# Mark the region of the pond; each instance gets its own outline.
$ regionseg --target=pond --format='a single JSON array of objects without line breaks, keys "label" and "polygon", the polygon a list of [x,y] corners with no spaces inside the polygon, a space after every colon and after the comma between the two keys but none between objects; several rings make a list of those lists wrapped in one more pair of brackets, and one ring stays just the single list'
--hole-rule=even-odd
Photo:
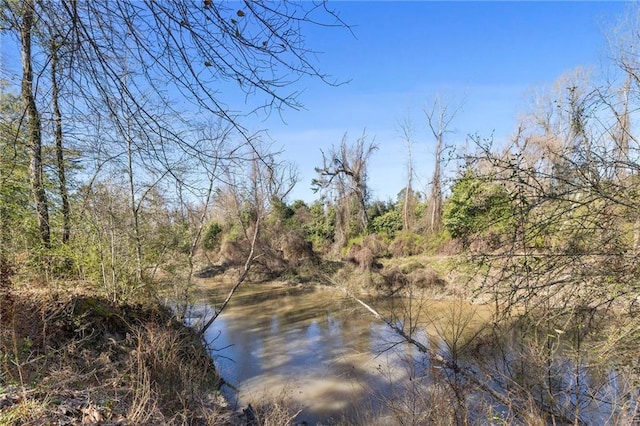
[{"label": "pond", "polygon": [[[301,409],[297,421],[332,423],[354,418],[359,413],[374,413],[377,420],[384,423],[386,401],[398,390],[397,383],[407,382],[418,373],[415,368],[429,369],[428,360],[416,365],[414,359],[421,359],[416,349],[405,343],[388,327],[372,316],[358,304],[339,291],[325,288],[243,284],[225,310],[207,332],[205,338],[213,349],[212,354],[220,373],[235,389],[225,386],[225,392],[228,399],[239,408],[267,399],[285,399],[293,406]],[[224,299],[227,289],[212,289],[207,302],[195,307],[192,317],[203,317]],[[430,312],[429,317],[446,321],[451,302],[428,301],[419,307]],[[427,335],[437,336],[446,330],[446,323],[432,323],[422,341],[426,345],[439,344],[438,339],[429,339]],[[370,302],[383,312],[406,310],[404,303],[377,300]],[[469,317],[478,315],[475,309],[468,305]],[[477,323],[483,319],[473,318]]]}]

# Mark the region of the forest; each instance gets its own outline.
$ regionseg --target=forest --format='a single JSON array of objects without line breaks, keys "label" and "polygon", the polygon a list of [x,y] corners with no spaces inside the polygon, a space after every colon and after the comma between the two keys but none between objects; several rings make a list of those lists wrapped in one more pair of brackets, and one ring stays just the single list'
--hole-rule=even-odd
[{"label": "forest", "polygon": [[[415,185],[411,125],[401,127],[407,148],[406,184],[392,201],[371,199],[368,177],[377,172],[368,167],[378,148],[373,137],[343,138],[318,155],[313,182],[299,182],[297,171],[263,134],[243,125],[248,114],[299,108],[299,100],[289,88],[311,79],[339,85],[320,69],[302,35],[308,26],[350,28],[328,4],[312,2],[150,2],[1,0],[0,31],[15,42],[20,62],[20,81],[0,80],[0,424],[296,424],[296,411],[274,402],[237,414],[226,408],[218,391],[222,382],[201,338],[244,283],[284,282],[292,286],[329,286],[343,290],[431,361],[428,380],[415,380],[402,401],[394,401],[394,424],[630,424],[640,423],[639,389],[640,215],[640,145],[637,121],[640,104],[640,9],[635,5],[610,37],[609,72],[603,75],[581,68],[565,73],[548,91],[536,94],[509,143],[496,143],[491,135],[470,134],[465,151],[448,144],[448,135],[460,105],[440,99],[426,100],[423,118],[432,137],[435,155],[428,191]],[[466,301],[491,308],[491,319],[479,330],[472,330],[464,316],[453,317],[441,335],[446,351],[430,347],[419,339],[423,317],[406,307],[426,296]],[[231,290],[207,322],[190,328],[183,321],[205,275],[221,275]],[[225,81],[248,100],[247,111],[232,111],[219,87]],[[310,185],[317,197],[312,203],[289,199],[294,185]],[[401,300],[409,304],[387,313],[362,296]],[[343,419],[345,424],[375,424],[374,420]]]}]

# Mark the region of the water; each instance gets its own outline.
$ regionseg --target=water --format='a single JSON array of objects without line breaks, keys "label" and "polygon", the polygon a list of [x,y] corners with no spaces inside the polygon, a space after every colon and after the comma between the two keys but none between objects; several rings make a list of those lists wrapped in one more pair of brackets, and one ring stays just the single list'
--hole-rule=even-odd
[{"label": "water", "polygon": [[[358,304],[335,289],[243,284],[228,306],[207,332],[205,338],[213,349],[211,353],[220,373],[230,385],[223,388],[228,399],[237,408],[244,408],[250,403],[255,406],[266,400],[285,400],[290,407],[302,410],[296,420],[314,424],[332,424],[347,420],[360,424],[369,424],[358,417],[365,413],[379,424],[396,424],[388,407],[401,399],[409,383],[421,381],[420,395],[430,398],[429,387],[433,367],[426,358]],[[465,302],[397,299],[367,300],[384,315],[407,327],[412,324],[415,328],[414,338],[446,357],[459,351],[461,364],[472,366],[490,385],[500,392],[520,374],[528,384],[541,385],[535,378],[547,372],[545,365],[531,364],[527,341],[520,341],[521,332],[515,331],[486,346],[476,355],[465,355],[467,338],[490,322],[490,308],[471,305]],[[615,375],[598,378],[584,368],[576,369],[575,363],[558,351],[560,357],[554,360],[557,411],[572,416],[576,403],[580,405],[580,417],[585,423],[598,424],[613,417],[621,401],[630,406],[628,413],[637,408],[637,388],[625,391]],[[228,287],[212,288],[202,304],[194,307],[193,319],[206,318],[227,294]],[[485,417],[485,397],[472,390],[467,401],[478,401],[477,407],[466,406],[478,422]],[[493,400],[491,411],[507,419],[513,418],[509,408]],[[525,370],[512,377],[514,366],[526,366]],[[580,376],[580,388],[573,387],[577,370]],[[426,407],[438,407],[426,400]],[[444,370],[438,368],[440,379]]]},{"label": "water", "polygon": [[[416,374],[414,360],[420,357],[416,349],[405,343],[391,330],[342,293],[333,289],[243,284],[226,309],[207,332],[205,337],[214,349],[212,354],[220,373],[238,392],[226,388],[227,397],[240,408],[252,402],[284,397],[294,406],[302,410],[298,418],[313,424],[317,422],[334,422],[354,416],[356,412],[377,412],[379,417],[384,417],[384,400],[393,394],[397,383],[408,381],[408,376]],[[209,306],[219,303],[225,296],[225,290],[212,290]],[[444,302],[429,302],[431,313],[442,311]],[[426,332],[419,333],[425,345],[434,344]],[[379,308],[383,302],[371,301]],[[419,367],[429,369],[427,361]],[[387,302],[383,308],[391,309]],[[200,310],[208,305],[199,305]]]}]

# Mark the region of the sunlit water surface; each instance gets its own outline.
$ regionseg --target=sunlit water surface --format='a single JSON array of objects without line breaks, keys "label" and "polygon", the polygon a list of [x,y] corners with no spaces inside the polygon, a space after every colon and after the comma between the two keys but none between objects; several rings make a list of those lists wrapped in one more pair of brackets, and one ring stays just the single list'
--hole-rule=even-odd
[{"label": "sunlit water surface", "polygon": [[[387,410],[390,402],[399,399],[411,377],[429,377],[429,361],[361,306],[338,290],[312,286],[303,287],[268,284],[243,284],[225,310],[207,331],[205,338],[212,349],[211,354],[221,375],[231,386],[222,387],[227,398],[237,409],[271,400],[284,400],[293,408],[301,411],[295,420],[309,424],[367,423],[367,419],[375,419],[376,424],[397,424]],[[459,341],[464,341],[464,333],[474,334],[477,330],[490,322],[491,308],[473,305],[459,301],[436,301],[425,299],[387,298],[367,301],[382,313],[406,328],[411,324],[415,327],[414,339],[446,356],[450,348],[444,342],[441,336],[457,336]],[[561,357],[554,361],[559,389],[558,400],[571,406],[580,405],[581,419],[588,424],[603,424],[613,419],[613,413],[623,400],[634,413],[640,406],[637,401],[638,389],[622,386],[617,374],[610,370],[599,378],[590,374],[586,368],[577,368],[569,357],[563,357],[559,351]],[[192,323],[206,320],[227,295],[229,287],[213,286],[201,303],[192,307],[189,318]],[[489,356],[495,377],[507,377],[504,372],[511,357],[509,340],[516,346],[521,344],[516,328],[514,334],[500,346],[503,352]],[[580,398],[576,399],[576,370],[579,374]],[[496,412],[508,409],[497,405]],[[411,321],[417,318],[422,319],[417,324]],[[500,387],[497,381],[492,386]]]},{"label": "sunlit water surface", "polygon": [[[410,361],[420,357],[415,348],[403,343],[395,333],[342,293],[333,289],[243,284],[223,313],[208,330],[205,337],[213,349],[212,355],[221,374],[237,391],[225,386],[226,397],[239,408],[253,402],[283,398],[301,411],[297,421],[332,423],[351,418],[358,413],[374,414],[379,421],[385,419],[384,400],[393,397],[394,384],[407,379],[410,374],[416,374],[416,364]],[[208,302],[193,307],[192,319],[210,316],[212,307],[220,304],[226,294],[226,289],[213,289]],[[447,309],[446,302],[431,301],[420,306],[431,313],[430,317]],[[389,302],[371,301],[378,307],[390,313]],[[423,360],[417,368],[428,368],[428,362]],[[426,333],[422,331],[423,343],[429,344]]]}]

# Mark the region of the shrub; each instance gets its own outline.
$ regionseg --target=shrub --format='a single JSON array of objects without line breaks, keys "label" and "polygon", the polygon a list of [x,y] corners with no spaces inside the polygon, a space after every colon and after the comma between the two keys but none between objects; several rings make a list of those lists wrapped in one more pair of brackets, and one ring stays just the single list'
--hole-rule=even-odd
[{"label": "shrub", "polygon": [[402,216],[400,211],[394,209],[374,218],[371,222],[371,228],[374,233],[383,235],[392,238],[395,236],[398,231],[402,230],[403,225],[402,222]]},{"label": "shrub", "polygon": [[286,261],[292,266],[297,266],[301,261],[309,259],[315,260],[315,255],[311,243],[305,240],[303,236],[298,232],[294,231],[290,231],[281,236],[279,243],[280,249]]},{"label": "shrub", "polygon": [[222,231],[221,225],[216,222],[211,222],[208,226],[202,238],[202,243],[203,247],[207,250],[213,250],[219,247],[220,243],[220,238]]},{"label": "shrub", "polygon": [[412,284],[421,289],[432,288],[436,287],[441,289],[445,284],[445,280],[439,276],[438,272],[431,268],[421,268],[412,271],[408,275],[408,281]]},{"label": "shrub", "polygon": [[236,266],[244,264],[248,255],[248,251],[246,245],[243,245],[241,242],[233,240],[229,240],[225,238],[221,245],[220,252],[220,261],[224,264]]},{"label": "shrub", "polygon": [[362,245],[372,251],[373,256],[377,257],[384,256],[387,250],[387,245],[381,237],[377,235],[368,235],[362,240]]},{"label": "shrub", "polygon": [[452,194],[445,204],[443,215],[444,226],[453,238],[460,238],[464,239],[475,233],[491,230],[503,231],[511,225],[511,220],[514,215],[513,206],[510,195],[505,187],[489,179],[478,176],[472,169],[467,169],[463,175],[456,181],[452,189]]},{"label": "shrub", "polygon": [[328,249],[333,242],[333,237],[335,233],[335,208],[328,208],[325,213],[325,207],[323,203],[319,201],[313,203],[309,209],[309,213],[311,217],[308,221],[303,224],[306,239],[312,242],[314,248],[320,252]]},{"label": "shrub", "polygon": [[393,267],[384,273],[382,282],[378,283],[375,287],[376,290],[385,292],[388,295],[392,295],[405,288],[409,284],[406,274],[402,272],[399,268]]},{"label": "shrub", "polygon": [[272,216],[277,220],[283,221],[289,219],[294,216],[295,212],[293,208],[288,206],[285,202],[278,197],[274,196],[271,200]]},{"label": "shrub", "polygon": [[393,256],[408,256],[420,254],[424,251],[426,242],[425,237],[414,233],[405,231],[397,234],[394,240],[389,246],[389,250]]},{"label": "shrub", "polygon": [[365,246],[358,244],[353,244],[349,249],[346,256],[346,260],[355,264],[359,267],[360,271],[365,272],[370,272],[374,264],[375,257],[371,249]]}]

